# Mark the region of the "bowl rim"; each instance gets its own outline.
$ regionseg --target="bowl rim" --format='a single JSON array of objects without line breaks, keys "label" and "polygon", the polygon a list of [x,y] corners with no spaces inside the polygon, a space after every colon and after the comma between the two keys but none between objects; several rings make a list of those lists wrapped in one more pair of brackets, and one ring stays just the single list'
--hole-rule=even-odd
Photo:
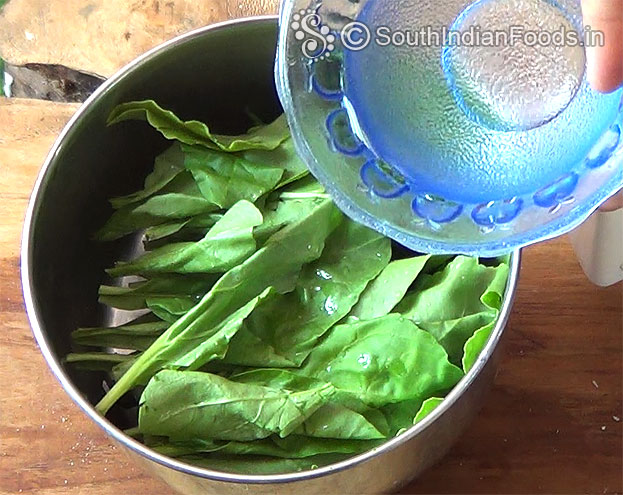
[{"label": "bowl rim", "polygon": [[220,482],[256,484],[277,484],[316,479],[356,466],[379,456],[404,444],[425,430],[442,415],[446,413],[479,376],[498,344],[505,330],[515,296],[521,261],[521,253],[518,249],[511,254],[508,282],[497,322],[487,343],[473,367],[455,386],[440,405],[423,420],[410,428],[404,433],[369,451],[340,462],[313,470],[274,475],[247,475],[221,472],[195,466],[161,455],[129,436],[96,411],[93,405],[81,393],[64,370],[53,350],[37,305],[33,287],[32,264],[34,220],[44,189],[45,178],[53,172],[58,154],[70,135],[75,131],[75,125],[93,104],[113,88],[118,82],[161,54],[187,42],[215,32],[249,24],[277,24],[278,15],[261,15],[230,20],[209,25],[189,32],[158,45],[127,64],[101,85],[82,105],[64,127],[51,149],[38,175],[27,207],[21,241],[21,280],[26,312],[35,339],[48,366],[67,394],[91,420],[117,442],[139,455],[151,461],[182,473]]},{"label": "bowl rim", "polygon": [[[360,205],[330,179],[329,174],[315,157],[308,139],[304,135],[300,119],[295,118],[294,103],[295,98],[290,88],[291,68],[297,65],[287,64],[289,48],[288,42],[291,19],[299,0],[282,0],[280,10],[281,23],[279,36],[278,57],[282,62],[277,64],[275,70],[278,93],[292,132],[300,137],[294,140],[295,150],[331,196],[338,207],[353,219],[395,240],[401,240],[404,245],[415,251],[423,251],[433,254],[459,253],[472,256],[494,257],[567,234],[580,226],[605,202],[623,188],[623,167],[618,166],[607,180],[597,190],[592,190],[585,198],[578,202],[565,214],[548,220],[522,232],[510,232],[489,241],[485,233],[483,240],[464,240],[458,243],[453,243],[446,239],[441,239],[420,235],[414,230],[387,220],[384,216],[375,217],[368,207]],[[544,209],[533,204],[533,198],[536,191],[515,197],[523,205],[520,214],[531,208]],[[462,215],[472,216],[468,211],[483,205],[503,203],[503,199],[485,203],[456,202],[463,207]],[[578,174],[580,182],[588,176],[588,172],[579,174],[579,164],[567,172]],[[502,232],[511,223],[496,225]],[[512,221],[518,220],[519,216]]]}]

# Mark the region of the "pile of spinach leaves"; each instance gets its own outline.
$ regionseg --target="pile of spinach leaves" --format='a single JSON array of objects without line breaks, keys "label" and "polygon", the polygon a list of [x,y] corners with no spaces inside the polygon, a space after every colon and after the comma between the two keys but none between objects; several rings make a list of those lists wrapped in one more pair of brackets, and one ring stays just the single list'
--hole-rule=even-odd
[{"label": "pile of spinach leaves", "polygon": [[507,258],[484,263],[475,258],[417,255],[343,216],[296,155],[284,117],[238,136],[215,135],[203,122],[184,122],[151,100],[120,105],[110,116],[111,125],[126,120],[145,120],[173,143],[157,160],[141,191],[110,200],[116,212],[95,236],[102,242],[141,232],[146,251],[134,260],[117,263],[107,271],[112,278],[132,276],[135,282],[100,287],[100,301],[114,308],[141,311],[136,320],[114,328],[80,328],[72,334],[78,352],[67,355],[67,362],[82,369],[109,371],[115,382],[96,407],[104,415],[126,394],[138,401],[138,426],[129,432],[160,453],[214,469],[247,473],[280,473],[314,468],[372,449],[427,416],[472,366],[489,337],[499,312],[509,270]]}]

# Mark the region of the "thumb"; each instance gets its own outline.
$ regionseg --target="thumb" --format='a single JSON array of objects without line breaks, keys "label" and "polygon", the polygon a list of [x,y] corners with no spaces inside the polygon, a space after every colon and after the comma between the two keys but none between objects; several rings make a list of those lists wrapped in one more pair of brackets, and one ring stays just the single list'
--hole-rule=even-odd
[{"label": "thumb", "polygon": [[592,86],[597,90],[603,92],[612,92],[623,84],[623,0],[582,0],[582,7],[584,24],[594,32],[599,31],[603,33],[603,46],[587,46],[587,77]]}]

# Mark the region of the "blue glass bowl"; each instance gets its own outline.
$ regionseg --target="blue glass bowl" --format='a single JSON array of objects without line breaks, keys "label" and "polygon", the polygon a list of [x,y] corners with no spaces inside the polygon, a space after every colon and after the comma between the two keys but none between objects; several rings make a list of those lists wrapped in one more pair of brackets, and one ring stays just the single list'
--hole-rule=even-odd
[{"label": "blue glass bowl", "polygon": [[[322,0],[285,0],[282,4],[280,34],[276,70],[277,88],[291,127],[299,154],[345,214],[419,252],[494,256],[568,232],[584,221],[597,207],[623,186],[623,89],[605,96],[596,92],[586,83],[584,47],[576,40],[599,42],[599,33],[584,33],[578,0],[449,0],[445,2],[378,0]],[[471,42],[462,36],[476,32],[493,34]]]}]

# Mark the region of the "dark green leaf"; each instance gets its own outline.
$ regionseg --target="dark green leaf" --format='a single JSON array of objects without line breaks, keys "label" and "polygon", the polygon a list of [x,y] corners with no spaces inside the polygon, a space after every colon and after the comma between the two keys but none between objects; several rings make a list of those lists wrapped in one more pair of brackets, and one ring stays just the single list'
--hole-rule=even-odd
[{"label": "dark green leaf", "polygon": [[102,241],[114,240],[139,230],[163,224],[175,220],[185,219],[199,215],[211,213],[219,209],[202,196],[190,172],[184,171],[177,176],[174,180],[157,195],[152,196],[141,202],[129,204],[115,211],[108,221],[95,235],[95,239]]},{"label": "dark green leaf", "polygon": [[74,343],[85,346],[106,347],[137,350],[141,351],[147,348],[168,328],[169,324],[164,321],[158,321],[149,323],[129,324],[111,328],[84,328],[74,331],[71,336]]},{"label": "dark green leaf", "polygon": [[173,325],[140,357],[129,371],[113,387],[100,402],[97,407],[100,412],[105,413],[125,393],[146,377],[148,378],[177,358],[179,351],[179,343],[183,342],[182,350],[186,353],[188,345],[196,344],[196,340],[206,338],[206,331],[210,332],[231,313],[272,285],[281,291],[291,290],[302,265],[316,259],[322,251],[326,239],[341,221],[342,216],[331,202],[327,201],[314,210],[309,216],[287,227],[268,240],[264,247],[243,263],[226,273],[196,306]]},{"label": "dark green leaf", "polygon": [[166,245],[145,254],[134,261],[118,263],[115,267],[106,271],[113,277],[132,275],[147,275],[163,273],[215,273],[224,272],[240,263],[250,256],[256,249],[256,244],[253,235],[253,228],[262,223],[262,216],[259,210],[251,203],[247,201],[240,201],[230,208],[226,214],[212,227],[201,241],[194,243],[176,243]]},{"label": "dark green leaf", "polygon": [[163,109],[152,100],[127,103],[120,105],[111,112],[108,121],[108,126],[127,120],[145,120],[168,139],[176,140],[189,145],[201,145],[213,149],[218,149],[230,152],[257,149],[273,150],[289,137],[289,132],[284,115],[270,124],[253,128],[249,133],[237,136],[225,136],[212,133],[204,123],[195,120],[183,122],[172,112]]},{"label": "dark green leaf", "polygon": [[127,310],[136,310],[148,308],[147,298],[156,298],[161,301],[165,299],[184,299],[194,305],[213,286],[217,279],[217,275],[209,275],[201,274],[197,275],[189,274],[182,275],[176,274],[162,274],[144,281],[132,283],[127,287],[109,286],[102,285],[99,289],[100,302],[116,308]]},{"label": "dark green leaf", "polygon": [[176,143],[155,159],[154,170],[146,177],[143,189],[132,194],[126,196],[114,198],[110,200],[112,206],[116,209],[138,202],[140,202],[160,191],[184,170],[184,155],[179,144]]},{"label": "dark green leaf", "polygon": [[274,188],[279,182],[283,174],[283,170],[275,166],[253,163],[238,154],[229,154],[200,147],[182,146],[185,154],[185,166],[192,174],[203,196],[213,204],[222,209],[227,209],[237,202],[243,199],[254,202],[261,196]]},{"label": "dark green leaf", "polygon": [[145,232],[144,236],[147,243],[148,243],[163,239],[177,233],[185,227],[189,223],[191,219],[185,219],[177,220],[160,225],[153,226],[148,228]]},{"label": "dark green leaf", "polygon": [[[380,273],[389,261],[391,249],[389,240],[364,226],[345,220],[331,235],[320,258],[304,267],[293,291],[266,302],[255,310],[237,336],[233,339],[225,361],[231,364],[264,367],[300,366],[320,337],[349,312],[370,280]],[[248,352],[249,344],[253,344],[254,353]]]},{"label": "dark green leaf", "polygon": [[205,454],[217,452],[221,455],[244,455],[267,456],[288,459],[302,459],[319,455],[335,453],[352,455],[364,452],[379,445],[379,441],[337,440],[331,439],[320,439],[296,435],[290,435],[285,438],[274,436],[264,439],[246,442],[224,441],[213,440],[209,441],[195,439],[183,442],[173,442],[163,439],[145,442],[149,447],[166,456],[175,458],[184,456]]},{"label": "dark green leaf", "polygon": [[65,361],[66,363],[71,364],[78,369],[93,371],[109,371],[115,366],[125,362],[131,360],[132,356],[128,355],[100,352],[86,352],[84,353],[71,353],[66,356]]},{"label": "dark green leaf", "polygon": [[238,473],[248,475],[262,475],[285,474],[312,470],[347,459],[352,455],[338,454],[328,454],[311,457],[303,459],[283,459],[271,457],[253,456],[229,456],[216,454],[212,454],[205,457],[190,456],[181,459],[184,461],[197,466],[222,472],[233,473]]},{"label": "dark green leaf", "polygon": [[[113,380],[119,380],[132,366],[139,357],[140,357],[141,353],[135,353],[128,357],[128,359],[122,361],[115,365],[112,369],[110,373]],[[143,381],[138,383],[141,385],[146,385],[147,381]]]}]

